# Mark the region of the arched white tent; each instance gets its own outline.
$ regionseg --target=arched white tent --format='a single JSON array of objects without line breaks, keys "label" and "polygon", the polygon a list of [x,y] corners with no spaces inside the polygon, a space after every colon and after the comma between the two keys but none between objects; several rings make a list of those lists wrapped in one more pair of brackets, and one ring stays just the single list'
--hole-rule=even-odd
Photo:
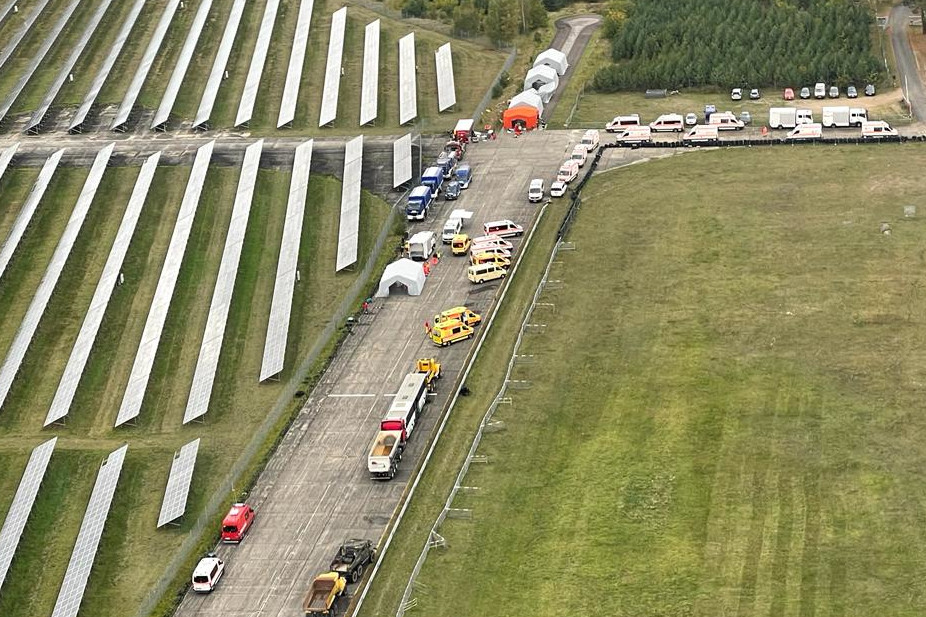
[{"label": "arched white tent", "polygon": [[531,68],[528,72],[524,81],[524,90],[533,89],[537,91],[544,103],[548,103],[552,96],[558,86],[559,78],[556,70],[549,66],[545,65],[541,65]]},{"label": "arched white tent", "polygon": [[389,296],[392,285],[399,285],[404,286],[409,296],[417,296],[421,294],[426,280],[422,265],[404,257],[392,263],[387,266],[381,278],[378,289],[375,295],[377,298]]},{"label": "arched white tent", "polygon": [[509,109],[521,105],[526,105],[537,109],[540,114],[543,114],[544,105],[541,97],[534,89],[528,89],[512,98],[509,104]]},{"label": "arched white tent", "polygon": [[542,65],[549,66],[555,70],[559,76],[564,75],[568,68],[568,63],[566,55],[562,51],[550,48],[540,53],[536,58],[533,65],[535,67]]}]

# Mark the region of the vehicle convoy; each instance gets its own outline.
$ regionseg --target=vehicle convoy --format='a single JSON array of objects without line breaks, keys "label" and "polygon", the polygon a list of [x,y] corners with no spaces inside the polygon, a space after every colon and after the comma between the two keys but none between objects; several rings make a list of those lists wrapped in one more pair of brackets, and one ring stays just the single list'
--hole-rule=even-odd
[{"label": "vehicle convoy", "polygon": [[790,129],[795,127],[800,124],[813,123],[812,111],[808,109],[800,109],[792,107],[774,107],[769,109],[769,127],[773,129],[786,128]]},{"label": "vehicle convoy", "polygon": [[843,128],[853,126],[860,126],[867,118],[867,111],[863,108],[851,108],[847,106],[835,106],[831,107],[822,107],[822,125],[826,128],[838,127]]},{"label": "vehicle convoy", "polygon": [[432,199],[436,199],[440,192],[444,180],[442,167],[433,166],[426,169],[421,178],[421,184],[430,188]]},{"label": "vehicle convoy", "polygon": [[223,543],[239,543],[244,537],[250,529],[255,517],[255,512],[252,507],[245,503],[235,503],[231,507],[228,513],[223,520],[222,525],[221,539]]},{"label": "vehicle convoy", "polygon": [[407,220],[424,220],[429,212],[433,199],[431,188],[423,184],[412,189],[407,198],[405,211]]},{"label": "vehicle convoy", "polygon": [[336,600],[344,593],[346,587],[346,580],[335,571],[317,575],[304,599],[303,607],[305,616],[332,615]]},{"label": "vehicle convoy", "polygon": [[391,480],[397,472],[405,446],[405,442],[401,429],[391,431],[379,431],[373,441],[367,458],[368,468],[372,480]]},{"label": "vehicle convoy", "polygon": [[413,235],[406,244],[408,257],[413,260],[420,261],[428,260],[435,251],[437,244],[434,231],[422,231]]},{"label": "vehicle convoy", "polygon": [[330,565],[330,570],[337,573],[352,583],[356,583],[362,578],[365,567],[373,563],[376,557],[376,551],[371,540],[363,539],[351,539],[342,544]]}]

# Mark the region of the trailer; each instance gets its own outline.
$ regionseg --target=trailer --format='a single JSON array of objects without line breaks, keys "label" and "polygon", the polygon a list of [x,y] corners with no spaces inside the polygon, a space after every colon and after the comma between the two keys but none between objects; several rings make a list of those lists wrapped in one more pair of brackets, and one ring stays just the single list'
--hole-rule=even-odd
[{"label": "trailer", "polygon": [[330,572],[316,576],[313,582],[303,601],[304,614],[308,617],[316,617],[320,615],[333,615],[335,602],[344,592],[346,588],[346,580],[336,572]]},{"label": "trailer", "polygon": [[405,447],[405,442],[401,429],[391,431],[379,431],[373,441],[368,456],[368,469],[371,479],[378,480],[391,480],[395,475]]},{"label": "trailer", "polygon": [[791,129],[801,124],[813,123],[812,111],[808,109],[802,109],[791,107],[774,107],[769,109],[769,127],[773,129],[781,129],[779,128]]},{"label": "trailer", "polygon": [[427,261],[434,253],[437,245],[434,231],[423,231],[415,234],[409,239],[406,245],[407,254],[410,259],[418,261]]}]

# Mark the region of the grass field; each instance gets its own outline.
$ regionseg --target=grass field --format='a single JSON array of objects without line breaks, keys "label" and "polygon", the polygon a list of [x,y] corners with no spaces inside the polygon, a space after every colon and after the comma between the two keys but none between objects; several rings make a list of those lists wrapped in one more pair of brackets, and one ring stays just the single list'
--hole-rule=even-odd
[{"label": "grass field", "polygon": [[[359,273],[334,274],[341,182],[319,174],[311,176],[299,262],[302,278],[295,293],[285,369],[277,383],[257,384],[290,180],[289,172],[260,169],[210,408],[203,425],[180,426],[221,256],[239,174],[236,167],[212,167],[209,171],[138,425],[117,430],[112,427],[164,259],[190,168],[159,167],[123,267],[126,282],[114,292],[65,427],[40,429],[124,212],[138,168],[109,168],[0,416],[0,458],[7,463],[0,475],[0,516],[5,516],[31,447],[56,434],[61,437],[0,599],[3,614],[27,617],[51,612],[100,461],[122,443],[129,443],[128,455],[81,610],[85,615],[132,616],[203,508],[277,399]],[[0,348],[5,354],[64,227],[88,170],[66,167],[58,170],[0,286]],[[185,518],[178,528],[154,530],[173,451],[198,436],[202,441]],[[37,173],[35,169],[12,167],[0,182],[0,231],[7,230]],[[361,205],[360,262],[365,260],[388,213],[388,204],[364,192]]]},{"label": "grass field", "polygon": [[[421,575],[414,615],[562,615],[565,611],[596,615],[920,615],[925,601],[913,590],[924,573],[918,521],[926,487],[921,473],[923,421],[917,411],[921,386],[924,302],[921,258],[922,212],[905,219],[903,206],[916,203],[915,172],[926,159],[923,149],[888,147],[825,150],[702,152],[609,172],[590,182],[583,195],[583,208],[569,237],[578,250],[561,253],[551,275],[564,285],[543,295],[556,311],[536,314],[546,333],[527,338],[519,353],[536,356],[537,362],[519,365],[511,379],[531,381],[531,389],[507,392],[514,402],[495,413],[505,430],[487,434],[480,448],[490,464],[473,466],[464,483],[479,492],[462,494],[453,506],[473,509],[472,520],[449,520],[440,530],[449,548],[432,550]],[[363,615],[392,615],[410,569],[456,469],[453,463],[469,444],[464,425],[453,425],[434,467],[396,542]],[[474,381],[481,397],[502,370],[497,357],[486,383]],[[894,228],[888,237],[878,230],[884,221]]]}]

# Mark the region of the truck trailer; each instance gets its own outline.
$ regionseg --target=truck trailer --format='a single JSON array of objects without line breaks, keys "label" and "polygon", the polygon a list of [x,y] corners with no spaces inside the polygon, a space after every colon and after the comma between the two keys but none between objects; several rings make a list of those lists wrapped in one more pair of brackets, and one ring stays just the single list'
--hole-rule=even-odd
[{"label": "truck trailer", "polygon": [[823,107],[822,112],[822,125],[826,128],[830,128],[834,127],[843,128],[855,126],[861,126],[862,122],[867,121],[867,110],[860,108],[851,108],[847,106],[834,106],[830,107]]},{"label": "truck trailer", "polygon": [[434,231],[423,231],[415,234],[407,241],[407,252],[410,259],[418,261],[427,261],[435,251],[436,247],[436,240]]},{"label": "truck trailer", "polygon": [[391,480],[395,475],[405,447],[405,442],[401,429],[391,431],[379,431],[373,441],[368,456],[368,469],[371,479],[378,480]]},{"label": "truck trailer", "polygon": [[311,586],[304,599],[304,615],[314,617],[333,614],[335,602],[344,592],[346,588],[346,580],[336,572],[330,572],[316,576]]},{"label": "truck trailer", "polygon": [[406,208],[406,214],[407,220],[424,220],[428,213],[433,200],[430,187],[421,185],[412,189],[407,197]]},{"label": "truck trailer", "polygon": [[426,169],[421,178],[421,184],[430,188],[432,199],[436,199],[440,192],[444,178],[443,168],[437,166],[433,166]]},{"label": "truck trailer", "polygon": [[776,129],[782,128],[791,129],[801,124],[813,123],[812,111],[808,109],[800,109],[792,107],[774,107],[769,109],[769,128]]}]

